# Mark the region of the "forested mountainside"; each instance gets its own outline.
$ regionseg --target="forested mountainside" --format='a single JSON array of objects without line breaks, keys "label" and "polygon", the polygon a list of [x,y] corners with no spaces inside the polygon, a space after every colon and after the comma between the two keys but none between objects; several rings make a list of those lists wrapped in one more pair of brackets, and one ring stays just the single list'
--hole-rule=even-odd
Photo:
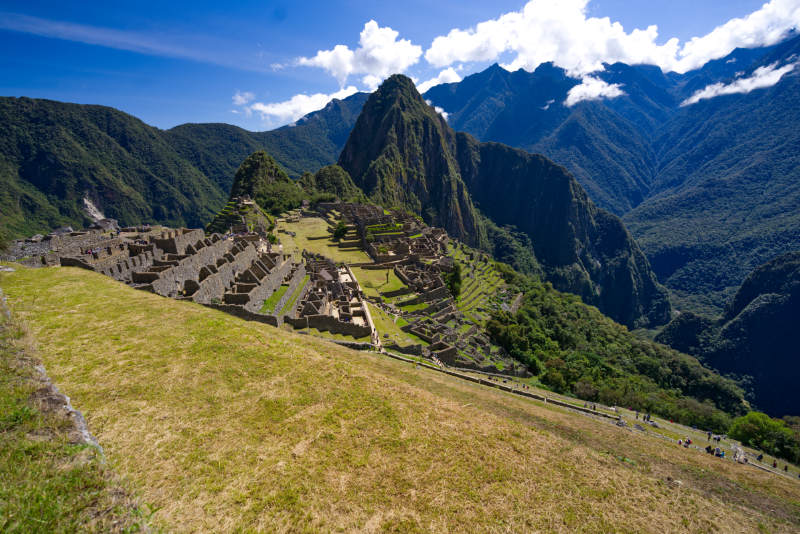
[{"label": "forested mountainside", "polygon": [[160,131],[129,115],[108,107],[80,105],[24,98],[0,98],[0,121],[4,125],[0,143],[0,226],[14,237],[47,231],[67,223],[82,228],[87,220],[84,209],[84,199],[91,201],[105,216],[118,219],[126,224],[148,221],[179,225],[202,225],[224,201],[223,190],[171,147]]},{"label": "forested mountainside", "polygon": [[222,206],[232,184],[231,180],[243,159],[256,150],[266,149],[290,175],[297,176],[335,161],[366,98],[365,94],[356,94],[342,101],[334,100],[324,109],[306,116],[295,125],[268,132],[255,133],[225,124],[190,124],[164,131],[147,125],[134,117],[109,107],[72,104],[28,98],[0,98],[0,120],[4,125],[4,134],[0,139],[0,230],[8,239],[50,230],[61,225],[85,226],[89,222],[84,207],[84,198],[89,199],[105,216],[115,218],[124,224],[155,222],[178,226],[204,226]]},{"label": "forested mountainside", "polygon": [[242,161],[255,151],[264,150],[274,158],[292,178],[298,178],[305,172],[315,172],[322,167],[335,162],[367,98],[368,93],[357,93],[343,100],[333,100],[323,109],[309,114],[298,120],[295,124],[264,132],[252,132],[227,124],[184,124],[164,132],[171,145],[184,157],[189,160],[227,192],[232,184],[231,180]]},{"label": "forested mountainside", "polygon": [[513,225],[530,239],[534,255],[548,279],[559,289],[577,294],[616,320],[627,325],[662,324],[668,320],[670,308],[666,292],[656,281],[644,256],[617,217],[596,207],[578,183],[561,167],[544,158],[494,143],[480,143],[468,134],[457,134],[424,102],[410,79],[396,74],[385,81],[367,102],[339,159],[339,165],[350,173],[355,183],[373,200],[390,205],[403,205],[419,214],[429,223],[443,226],[455,237],[479,246],[485,238],[485,226],[475,206],[496,225]]},{"label": "forested mountainside", "polygon": [[728,84],[766,70],[797,64],[800,37],[794,36],[781,44],[759,49],[739,49],[688,74],[663,73],[656,66],[613,64],[592,75],[609,84],[618,84],[623,94],[617,97],[582,101],[570,106],[565,105],[569,90],[582,83],[550,64],[543,64],[533,72],[508,72],[496,65],[456,83],[433,87],[423,96],[446,111],[451,127],[471,133],[483,141],[496,141],[546,155],[569,170],[599,205],[621,216],[642,247],[659,279],[672,290],[678,307],[718,313],[749,271],[778,254],[792,249],[798,238],[800,197],[798,157],[800,142],[798,123],[798,69],[790,70],[776,85],[744,94],[729,94],[681,106],[692,94],[714,83]]},{"label": "forested mountainside", "polygon": [[798,341],[797,327],[800,323],[800,252],[796,251],[778,256],[750,273],[729,303],[723,315],[716,320],[693,314],[682,314],[674,320],[656,337],[657,341],[694,355],[721,372],[750,377],[750,386],[759,408],[777,416],[797,413],[797,382],[800,375],[800,351]]}]

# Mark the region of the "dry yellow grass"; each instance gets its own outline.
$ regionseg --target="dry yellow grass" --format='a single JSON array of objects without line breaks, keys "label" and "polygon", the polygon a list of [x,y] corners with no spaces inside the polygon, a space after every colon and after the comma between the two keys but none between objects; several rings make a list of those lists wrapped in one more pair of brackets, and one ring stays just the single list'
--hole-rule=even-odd
[{"label": "dry yellow grass", "polygon": [[138,292],[94,273],[64,268],[17,271],[0,278],[13,310],[30,325],[50,375],[84,412],[112,467],[133,484],[146,502],[159,508],[154,521],[170,531],[558,532],[788,532],[800,529],[800,485],[792,481],[680,448],[600,422],[369,353],[353,352],[327,342],[240,320],[200,306]]}]

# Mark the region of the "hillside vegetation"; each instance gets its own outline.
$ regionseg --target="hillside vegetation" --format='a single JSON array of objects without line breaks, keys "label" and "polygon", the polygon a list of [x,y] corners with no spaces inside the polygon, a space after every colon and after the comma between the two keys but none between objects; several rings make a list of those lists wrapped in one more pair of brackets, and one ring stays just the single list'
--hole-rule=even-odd
[{"label": "hillside vegetation", "polygon": [[506,269],[505,273],[513,289],[524,294],[519,311],[514,314],[502,310],[495,313],[486,327],[492,338],[518,360],[527,364],[543,383],[557,392],[575,395],[580,399],[654,413],[685,424],[724,433],[731,423],[730,414],[739,415],[748,411],[741,388],[733,381],[722,377],[701,365],[695,358],[650,341],[637,338],[625,328],[604,316],[595,308],[587,306],[574,296],[558,292],[551,285],[515,275]]},{"label": "hillside vegetation", "polygon": [[316,339],[241,320],[213,310],[135,290],[95,273],[68,268],[47,268],[3,274],[0,282],[16,315],[28,324],[50,375],[86,415],[89,426],[105,449],[108,463],[154,506],[153,523],[164,530],[431,532],[541,531],[568,532],[631,531],[788,531],[800,528],[800,490],[796,481],[678,447],[655,438],[373,354],[356,352]]},{"label": "hillside vegetation", "polygon": [[657,336],[657,340],[698,357],[721,372],[746,377],[757,407],[775,416],[795,415],[799,412],[796,400],[797,378],[800,374],[800,361],[796,330],[800,320],[800,251],[779,256],[750,273],[729,303],[722,317],[710,318],[693,314],[682,314],[674,320]]}]

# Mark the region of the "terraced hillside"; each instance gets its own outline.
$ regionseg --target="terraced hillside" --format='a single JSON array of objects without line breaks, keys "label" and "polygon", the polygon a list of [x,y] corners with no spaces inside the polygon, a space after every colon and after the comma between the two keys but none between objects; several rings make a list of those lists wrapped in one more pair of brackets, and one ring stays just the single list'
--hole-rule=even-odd
[{"label": "terraced hillside", "polygon": [[3,274],[0,283],[16,316],[26,322],[49,374],[86,417],[91,430],[104,448],[108,464],[154,509],[153,526],[169,531],[293,531],[430,532],[550,531],[557,532],[662,531],[787,532],[800,529],[800,486],[797,482],[560,409],[370,353],[354,352],[324,341],[241,320],[207,308],[138,291],[91,272],[68,268],[46,268]]},{"label": "terraced hillside", "polygon": [[461,292],[457,300],[457,305],[460,311],[468,318],[479,325],[483,325],[489,317],[488,310],[505,305],[507,308],[514,299],[508,293],[505,282],[499,272],[495,269],[493,260],[486,255],[460,244],[456,245],[449,246],[450,255],[462,265],[462,283]]}]

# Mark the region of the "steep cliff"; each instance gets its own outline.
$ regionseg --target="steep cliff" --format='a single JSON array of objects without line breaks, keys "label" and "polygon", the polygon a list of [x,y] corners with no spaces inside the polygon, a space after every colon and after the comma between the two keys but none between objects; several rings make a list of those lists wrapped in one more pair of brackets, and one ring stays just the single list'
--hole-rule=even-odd
[{"label": "steep cliff", "polygon": [[400,74],[389,78],[369,97],[339,158],[339,165],[350,173],[355,183],[373,200],[385,206],[404,206],[423,216],[427,223],[445,228],[450,234],[472,245],[486,246],[486,233],[459,173],[453,154],[454,135],[444,119],[423,101],[411,80]]}]

